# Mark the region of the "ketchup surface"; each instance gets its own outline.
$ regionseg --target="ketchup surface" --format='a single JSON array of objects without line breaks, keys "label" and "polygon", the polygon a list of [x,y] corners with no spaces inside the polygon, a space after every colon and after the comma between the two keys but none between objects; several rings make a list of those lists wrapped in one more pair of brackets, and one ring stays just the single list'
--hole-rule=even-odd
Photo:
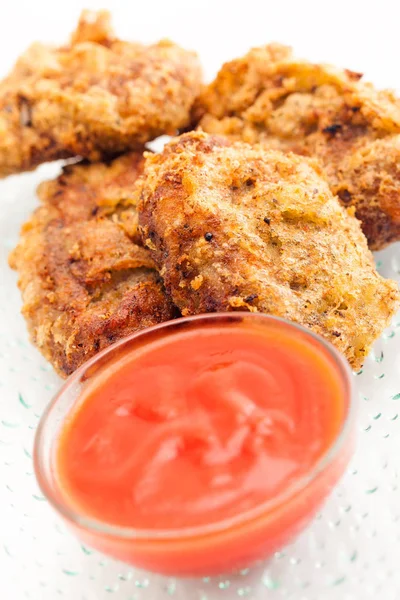
[{"label": "ketchup surface", "polygon": [[[126,353],[88,384],[63,426],[55,449],[54,466],[59,487],[68,504],[78,513],[108,524],[145,530],[176,530],[213,524],[238,516],[276,498],[301,479],[310,474],[318,461],[335,440],[342,426],[346,409],[344,383],[332,358],[319,342],[304,333],[278,321],[261,326],[245,319],[241,321],[177,329],[165,335],[160,335]],[[313,503],[308,500],[308,507],[298,505],[286,519],[293,530]],[[326,493],[320,485],[315,494],[315,504]],[[286,525],[282,519],[274,534],[281,536]],[[334,481],[340,475],[336,472],[330,476]]]}]

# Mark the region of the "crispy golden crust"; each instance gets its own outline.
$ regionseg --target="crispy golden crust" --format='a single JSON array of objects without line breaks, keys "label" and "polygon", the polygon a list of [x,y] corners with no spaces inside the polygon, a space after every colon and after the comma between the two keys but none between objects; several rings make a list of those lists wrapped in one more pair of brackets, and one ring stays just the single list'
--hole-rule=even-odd
[{"label": "crispy golden crust", "polygon": [[93,160],[101,160],[132,149],[138,149],[146,142],[164,133],[172,133],[188,124],[190,108],[200,89],[201,72],[197,56],[166,40],[150,46],[120,41],[112,33],[108,12],[93,13],[84,11],[69,44],[58,49],[36,43],[19,59],[10,75],[0,83],[0,177],[33,168],[45,161],[77,155]]},{"label": "crispy golden crust", "polygon": [[360,82],[360,74],[324,65],[317,65],[295,59],[290,48],[275,44],[254,49],[246,55],[223,66],[214,82],[204,89],[193,112],[195,121],[200,119],[200,127],[207,132],[227,135],[251,143],[262,142],[273,148],[318,157],[321,161],[333,192],[338,195],[345,206],[354,206],[371,249],[378,249],[400,238],[400,102],[391,91],[376,91],[371,85]]},{"label": "crispy golden crust", "polygon": [[169,292],[184,315],[206,312],[240,310],[264,312],[287,318],[309,327],[329,340],[344,354],[355,369],[360,367],[373,342],[388,324],[400,298],[396,283],[382,278],[376,271],[358,221],[342,208],[331,192],[317,164],[295,155],[251,146],[194,131],[172,141],[161,155],[148,155],[143,177],[137,188],[139,197],[139,222],[145,243],[151,251]]},{"label": "crispy golden crust", "polygon": [[10,265],[19,271],[19,285],[24,300],[23,311],[33,341],[62,377],[68,375],[95,353],[126,335],[145,327],[173,318],[174,311],[147,251],[138,245],[137,214],[132,191],[137,178],[142,169],[143,159],[141,154],[128,154],[107,165],[103,164],[89,165],[79,164],[66,167],[62,175],[55,180],[42,183],[38,190],[42,204],[23,227],[19,244],[10,257]]}]

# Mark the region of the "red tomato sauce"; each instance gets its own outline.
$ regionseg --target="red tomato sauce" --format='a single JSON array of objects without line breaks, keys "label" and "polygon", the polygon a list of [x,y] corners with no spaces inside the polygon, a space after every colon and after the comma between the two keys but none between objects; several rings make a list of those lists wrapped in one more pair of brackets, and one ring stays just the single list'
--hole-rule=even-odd
[{"label": "red tomato sauce", "polygon": [[[336,364],[319,343],[309,336],[277,321],[272,321],[269,327],[248,324],[244,321],[181,330],[156,338],[120,358],[89,384],[63,426],[55,454],[55,469],[61,493],[73,509],[79,513],[107,524],[157,532],[207,526],[236,518],[278,498],[310,473],[338,435],[343,423],[345,410],[345,389]],[[300,522],[313,504],[297,509],[296,522]],[[154,568],[163,571],[162,564]]]}]

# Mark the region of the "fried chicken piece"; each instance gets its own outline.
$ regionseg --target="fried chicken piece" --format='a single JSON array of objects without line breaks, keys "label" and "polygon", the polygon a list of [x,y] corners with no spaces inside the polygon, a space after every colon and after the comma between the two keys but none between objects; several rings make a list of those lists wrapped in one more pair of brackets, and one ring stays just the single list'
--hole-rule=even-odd
[{"label": "fried chicken piece", "polygon": [[129,150],[136,150],[148,141],[162,134],[174,133],[188,124],[190,108],[200,89],[201,71],[197,56],[166,40],[149,46],[121,41],[114,36],[108,12],[93,13],[84,11],[68,45],[56,48],[36,43],[18,60],[13,70],[0,84],[0,177],[31,169],[43,162],[78,155],[94,161],[111,157]]},{"label": "fried chicken piece", "polygon": [[65,377],[98,351],[127,335],[140,329],[173,318],[175,313],[148,252],[139,245],[137,214],[132,191],[143,164],[142,154],[131,153],[117,159],[110,164],[78,164],[65,167],[63,173],[55,180],[42,183],[37,190],[42,204],[23,227],[19,244],[10,257],[10,265],[19,271],[19,284],[23,298],[23,312],[32,340],[61,376]]},{"label": "fried chicken piece", "polygon": [[400,301],[397,283],[382,278],[375,270],[373,259],[358,221],[343,208],[332,194],[317,162],[291,154],[231,141],[227,138],[192,132],[175,139],[166,146],[162,154],[147,156],[144,174],[137,187],[139,223],[145,243],[150,250],[163,278],[167,290],[184,315],[218,311],[259,311],[286,318],[306,326],[329,340],[345,355],[354,369],[360,368],[373,342],[388,324]]},{"label": "fried chicken piece", "polygon": [[276,44],[251,50],[247,55],[224,65],[215,80],[204,89],[194,110],[195,120],[200,120],[200,127],[205,131],[216,134],[223,134],[251,143],[261,142],[272,148],[292,151],[320,159],[332,190],[346,207],[354,206],[371,249],[379,249],[400,238],[400,100],[390,91],[376,91],[372,85],[360,82],[361,74],[324,65],[314,64],[294,58],[290,48]]}]

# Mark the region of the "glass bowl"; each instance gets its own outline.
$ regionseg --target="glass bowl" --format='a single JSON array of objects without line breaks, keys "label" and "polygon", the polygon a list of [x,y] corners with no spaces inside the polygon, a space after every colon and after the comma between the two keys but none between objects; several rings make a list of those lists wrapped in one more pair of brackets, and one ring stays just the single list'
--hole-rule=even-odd
[{"label": "glass bowl", "polygon": [[[178,576],[202,576],[233,572],[270,557],[296,536],[309,523],[344,472],[354,448],[355,397],[353,392],[352,373],[347,362],[332,345],[306,328],[279,318],[261,314],[235,312],[231,313],[212,313],[170,321],[141,331],[121,340],[98,354],[78,369],[65,383],[45,410],[37,430],[34,448],[34,467],[39,486],[49,502],[83,543],[125,562],[155,572]],[[54,452],[64,421],[78,401],[84,389],[118,359],[162,335],[172,335],[178,330],[219,325],[227,322],[239,325],[243,324],[289,329],[293,335],[305,337],[331,361],[342,381],[344,392],[344,417],[338,435],[310,472],[272,499],[240,515],[208,525],[172,530],[145,530],[119,526],[96,520],[78,512],[69,505],[57,482],[54,464]]]}]

